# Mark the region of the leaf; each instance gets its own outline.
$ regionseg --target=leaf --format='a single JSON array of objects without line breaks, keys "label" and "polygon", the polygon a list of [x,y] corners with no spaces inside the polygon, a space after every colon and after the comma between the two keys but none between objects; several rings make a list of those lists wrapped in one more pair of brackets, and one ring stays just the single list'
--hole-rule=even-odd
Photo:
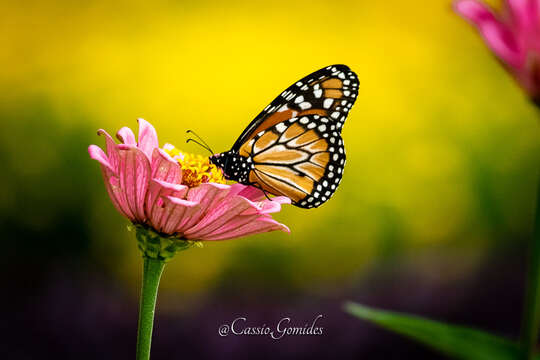
[{"label": "leaf", "polygon": [[[394,332],[407,336],[450,356],[458,359],[475,360],[515,360],[523,356],[517,343],[505,338],[496,336],[486,332],[461,326],[452,325],[427,319],[421,317],[374,309],[352,302],[347,302],[344,307],[347,312],[361,319],[369,321]],[[534,359],[540,359],[537,355]]]}]

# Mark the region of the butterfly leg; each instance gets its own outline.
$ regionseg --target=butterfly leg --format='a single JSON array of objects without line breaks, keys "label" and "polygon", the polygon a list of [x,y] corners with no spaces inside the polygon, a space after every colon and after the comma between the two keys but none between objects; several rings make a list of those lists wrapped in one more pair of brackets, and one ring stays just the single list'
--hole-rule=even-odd
[{"label": "butterfly leg", "polygon": [[265,196],[268,200],[273,201],[273,199],[269,197],[266,191],[267,190],[261,189],[263,192]]}]

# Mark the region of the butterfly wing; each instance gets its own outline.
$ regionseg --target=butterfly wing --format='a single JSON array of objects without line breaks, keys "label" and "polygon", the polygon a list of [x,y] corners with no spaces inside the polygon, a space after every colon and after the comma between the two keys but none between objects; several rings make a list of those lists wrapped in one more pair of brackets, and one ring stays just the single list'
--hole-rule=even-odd
[{"label": "butterfly wing", "polygon": [[257,135],[271,127],[295,117],[315,114],[334,122],[338,131],[340,131],[349,111],[357,98],[359,82],[356,74],[345,65],[332,65],[315,72],[305,77],[289,87],[276,98],[251,122],[233,145],[232,150],[242,154],[241,148]]},{"label": "butterfly wing", "polygon": [[249,148],[245,149],[252,160],[253,166],[249,173],[249,183],[273,194],[287,196],[292,200],[294,205],[305,208],[318,207],[332,196],[341,180],[346,157],[342,138],[336,123],[329,118],[314,114],[308,114],[281,122],[257,134],[249,143]]}]

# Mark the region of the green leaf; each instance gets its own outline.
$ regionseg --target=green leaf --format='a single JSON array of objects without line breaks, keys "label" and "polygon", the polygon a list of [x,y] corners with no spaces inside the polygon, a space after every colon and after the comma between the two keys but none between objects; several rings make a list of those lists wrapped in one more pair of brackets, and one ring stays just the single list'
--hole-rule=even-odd
[{"label": "green leaf", "polygon": [[[450,356],[458,359],[477,360],[516,360],[523,356],[517,343],[502,337],[495,336],[489,333],[470,328],[443,323],[415,316],[373,309],[353,302],[347,302],[344,307],[347,312],[361,319],[369,321],[394,332],[407,336]],[[534,359],[540,359],[537,355]]]}]

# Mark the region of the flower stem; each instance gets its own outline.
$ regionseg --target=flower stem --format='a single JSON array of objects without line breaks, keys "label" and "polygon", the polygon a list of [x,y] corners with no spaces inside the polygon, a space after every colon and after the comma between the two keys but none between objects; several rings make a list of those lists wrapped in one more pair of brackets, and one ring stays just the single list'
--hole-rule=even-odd
[{"label": "flower stem", "polygon": [[538,336],[538,331],[540,320],[540,179],[539,181],[537,193],[536,209],[533,240],[530,249],[530,255],[527,285],[525,303],[522,326],[522,344],[524,349],[525,359],[533,359]]},{"label": "flower stem", "polygon": [[159,259],[155,259],[144,256],[142,287],[140,299],[138,330],[136,360],[146,360],[150,359],[150,352],[152,336],[156,299],[161,275],[165,265],[165,261]]}]

